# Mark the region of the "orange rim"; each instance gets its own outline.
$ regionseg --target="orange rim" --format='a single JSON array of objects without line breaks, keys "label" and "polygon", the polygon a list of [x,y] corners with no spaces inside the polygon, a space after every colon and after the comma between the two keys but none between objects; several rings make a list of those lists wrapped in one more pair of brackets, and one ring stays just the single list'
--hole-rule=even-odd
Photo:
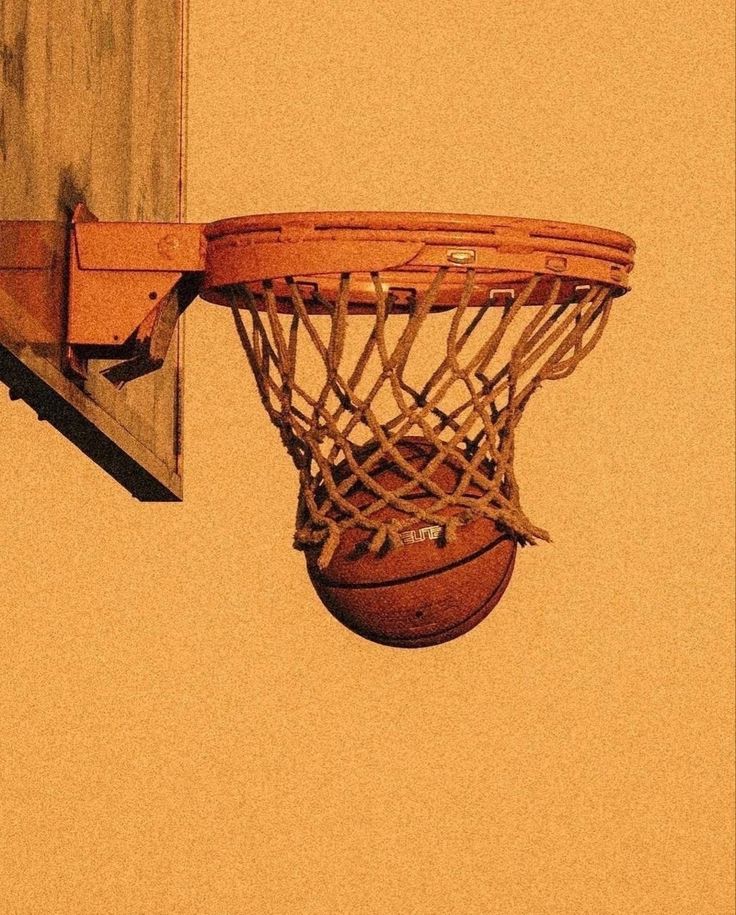
[{"label": "orange rim", "polygon": [[[375,296],[372,274],[381,274],[381,280],[408,300],[424,291],[440,268],[446,271],[443,296],[436,308],[456,305],[467,270],[474,269],[478,288],[473,305],[503,297],[504,292],[513,297],[532,275],[562,279],[561,299],[570,299],[591,283],[609,286],[615,296],[626,292],[635,249],[632,239],[621,233],[584,225],[518,218],[451,214],[364,212],[270,214],[226,219],[206,226],[207,266],[201,294],[207,300],[229,304],[226,288],[245,283],[256,295],[264,282],[273,282],[277,295],[288,311],[286,278],[303,284],[307,302],[313,286],[329,297],[342,274],[352,274],[351,304],[368,310]],[[547,283],[543,282],[538,294],[543,297]],[[316,297],[312,309],[320,310]]]}]

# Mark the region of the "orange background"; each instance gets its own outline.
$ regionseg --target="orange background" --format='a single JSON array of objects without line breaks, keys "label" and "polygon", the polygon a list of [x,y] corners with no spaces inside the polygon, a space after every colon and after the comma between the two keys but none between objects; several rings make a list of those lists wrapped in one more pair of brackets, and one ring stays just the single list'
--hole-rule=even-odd
[{"label": "orange background", "polygon": [[21,403],[0,402],[0,541],[3,559],[0,690],[2,913],[199,913],[510,915],[732,913],[733,630],[731,12],[723,3],[541,1],[535,4],[484,2],[191,2],[188,219],[202,221],[243,213],[309,209],[412,209],[517,215],[589,223],[627,232],[639,243],[633,293],[618,302],[602,343],[568,381],[546,385],[527,411],[519,433],[517,468],[526,513],[553,533],[553,543],[523,550],[507,594],[485,623],[457,641],[413,653],[380,647],[350,634],[321,609],[291,542],[297,477],[258,401],[228,313],[198,301],[188,313],[184,504],[139,504]]}]

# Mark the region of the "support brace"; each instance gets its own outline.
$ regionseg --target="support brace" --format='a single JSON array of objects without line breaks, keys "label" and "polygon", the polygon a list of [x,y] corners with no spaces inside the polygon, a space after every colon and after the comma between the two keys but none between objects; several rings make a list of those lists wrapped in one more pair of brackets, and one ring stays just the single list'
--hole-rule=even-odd
[{"label": "support brace", "polygon": [[162,366],[178,317],[196,296],[206,263],[202,224],[102,223],[82,204],[76,207],[70,224],[65,266],[59,254],[64,251],[64,227],[52,222],[0,222],[0,295],[32,328],[35,342],[60,344],[65,347],[65,369],[73,376],[85,378],[87,358],[121,359],[103,373],[116,387]]},{"label": "support brace", "polygon": [[85,359],[96,354],[115,359],[116,351],[126,350],[124,359],[102,373],[119,388],[132,379],[156,370],[162,365],[179,316],[196,296],[205,261],[202,225],[196,224],[101,223],[84,206],[79,205],[73,216],[68,269],[68,318],[66,338],[69,368],[76,374],[86,374]]}]

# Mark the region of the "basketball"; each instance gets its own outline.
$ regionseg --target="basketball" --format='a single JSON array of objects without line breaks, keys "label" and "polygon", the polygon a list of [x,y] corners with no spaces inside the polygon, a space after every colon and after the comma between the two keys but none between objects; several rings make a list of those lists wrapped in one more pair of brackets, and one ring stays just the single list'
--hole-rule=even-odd
[{"label": "basketball", "polygon": [[[503,595],[513,571],[517,543],[511,534],[502,530],[490,519],[479,518],[460,526],[452,543],[444,542],[442,526],[418,520],[401,534],[402,545],[373,554],[367,549],[374,532],[355,526],[344,531],[336,550],[325,570],[318,569],[319,546],[305,549],[309,576],[323,604],[345,626],[365,638],[388,646],[414,648],[436,645],[466,633],[485,618]],[[386,492],[407,486],[411,477],[388,457],[380,457],[369,474]],[[403,458],[416,469],[424,469],[437,453],[434,444],[423,438],[404,438],[396,445]],[[445,492],[453,493],[461,476],[462,463],[446,457],[432,472],[431,480]],[[379,498],[358,481],[344,494],[348,502],[364,511]],[[401,497],[419,508],[430,509],[437,499],[418,483]],[[393,506],[384,505],[370,514],[379,521],[409,520],[412,516]],[[332,473],[337,484],[351,473],[346,464],[339,464]],[[448,506],[439,513],[448,519],[463,510],[456,506]],[[480,488],[470,485],[465,495],[481,495]],[[370,452],[356,455],[362,464]],[[330,509],[331,516],[337,518],[336,509]]]}]

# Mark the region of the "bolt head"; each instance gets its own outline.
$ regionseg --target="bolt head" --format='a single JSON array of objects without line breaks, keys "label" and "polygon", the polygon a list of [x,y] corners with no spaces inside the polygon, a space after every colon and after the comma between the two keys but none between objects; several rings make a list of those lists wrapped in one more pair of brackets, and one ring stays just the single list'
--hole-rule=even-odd
[{"label": "bolt head", "polygon": [[164,257],[168,259],[172,259],[175,257],[181,246],[180,239],[175,236],[175,235],[169,234],[163,237],[162,237],[158,244],[158,252]]},{"label": "bolt head", "polygon": [[462,265],[474,263],[476,256],[476,251],[469,249],[457,249],[448,251],[447,256],[448,261],[454,264]]}]

